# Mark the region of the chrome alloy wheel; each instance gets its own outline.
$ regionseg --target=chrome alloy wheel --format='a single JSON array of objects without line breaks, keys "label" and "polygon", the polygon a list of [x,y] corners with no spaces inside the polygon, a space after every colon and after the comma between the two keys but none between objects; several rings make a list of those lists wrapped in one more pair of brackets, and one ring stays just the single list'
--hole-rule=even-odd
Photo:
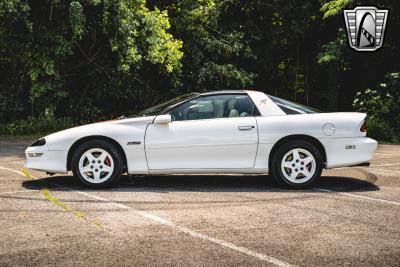
[{"label": "chrome alloy wheel", "polygon": [[308,151],[304,149],[299,148],[295,148],[287,152],[284,156],[281,163],[281,169],[283,174],[288,181],[298,184],[306,182],[312,178],[316,170],[316,161],[313,155]]},{"label": "chrome alloy wheel", "polygon": [[114,170],[114,162],[110,154],[106,151],[102,149],[98,148],[94,148],[84,152],[79,161],[79,171],[83,178],[87,181],[91,183],[102,183],[110,178]]}]

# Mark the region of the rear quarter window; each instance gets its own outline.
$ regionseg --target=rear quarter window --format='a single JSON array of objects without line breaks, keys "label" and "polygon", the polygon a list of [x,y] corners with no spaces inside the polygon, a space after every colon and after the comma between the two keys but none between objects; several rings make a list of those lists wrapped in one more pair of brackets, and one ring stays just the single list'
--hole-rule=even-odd
[{"label": "rear quarter window", "polygon": [[288,115],[303,114],[311,114],[320,113],[322,112],[318,110],[298,103],[290,101],[280,98],[268,95],[272,101]]}]

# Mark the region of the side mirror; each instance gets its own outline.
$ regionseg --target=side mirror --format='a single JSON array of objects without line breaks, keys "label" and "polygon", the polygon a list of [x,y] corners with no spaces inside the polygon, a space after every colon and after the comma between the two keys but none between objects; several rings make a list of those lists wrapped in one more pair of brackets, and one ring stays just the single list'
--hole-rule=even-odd
[{"label": "side mirror", "polygon": [[167,124],[172,122],[172,118],[170,114],[166,114],[162,115],[158,115],[154,120],[154,124]]}]

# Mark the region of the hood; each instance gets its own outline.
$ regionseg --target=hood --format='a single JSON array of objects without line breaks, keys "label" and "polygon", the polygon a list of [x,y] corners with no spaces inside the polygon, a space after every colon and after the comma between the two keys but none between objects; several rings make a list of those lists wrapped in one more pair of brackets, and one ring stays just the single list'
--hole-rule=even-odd
[{"label": "hood", "polygon": [[46,142],[48,144],[49,150],[63,150],[67,149],[75,142],[83,137],[94,136],[103,136],[111,138],[121,143],[121,147],[126,143],[125,139],[129,139],[134,138],[139,139],[143,139],[145,130],[148,124],[153,122],[155,116],[149,116],[147,117],[142,117],[113,120],[98,122],[71,128],[64,130],[45,136]]},{"label": "hood", "polygon": [[121,119],[109,120],[92,123],[74,127],[59,131],[49,135],[44,138],[46,138],[50,137],[53,135],[57,134],[72,133],[78,131],[86,131],[93,132],[93,130],[103,130],[110,127],[113,127],[113,125],[130,125],[132,126],[152,123],[155,117],[156,116],[148,116],[146,117],[129,118]]}]

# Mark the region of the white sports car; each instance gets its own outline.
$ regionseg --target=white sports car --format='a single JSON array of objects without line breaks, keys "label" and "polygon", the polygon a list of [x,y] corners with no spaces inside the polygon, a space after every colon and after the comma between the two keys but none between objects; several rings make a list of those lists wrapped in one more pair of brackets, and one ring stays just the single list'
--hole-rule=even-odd
[{"label": "white sports car", "polygon": [[368,163],[377,147],[377,141],[366,137],[365,114],[348,112],[338,113],[321,113],[311,108],[262,93],[254,91],[219,91],[206,93],[193,93],[181,96],[138,113],[135,118],[121,118],[117,120],[90,124],[61,131],[47,136],[36,141],[26,149],[26,162],[25,167],[50,173],[66,173],[71,170],[84,184],[93,187],[103,187],[112,185],[118,181],[122,173],[137,174],[224,174],[228,173],[257,174],[272,173],[276,180],[283,185],[298,187],[307,186],[319,177],[323,168],[333,168]]}]

